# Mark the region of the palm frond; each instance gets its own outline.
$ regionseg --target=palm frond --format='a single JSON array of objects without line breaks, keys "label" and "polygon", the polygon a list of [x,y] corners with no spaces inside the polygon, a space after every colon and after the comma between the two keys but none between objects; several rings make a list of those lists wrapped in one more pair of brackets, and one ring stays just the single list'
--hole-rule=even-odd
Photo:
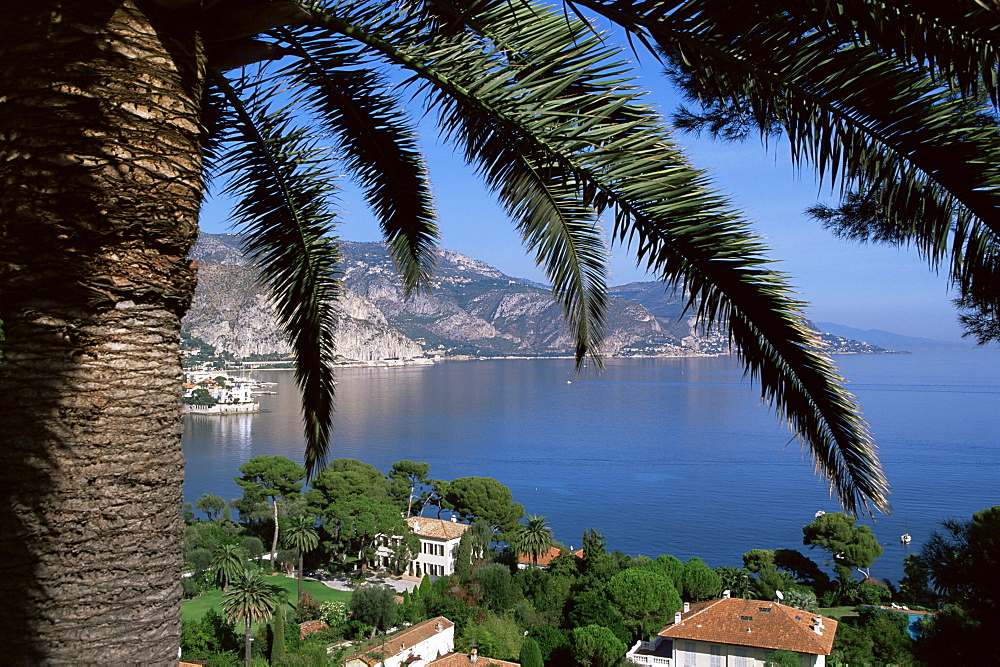
[{"label": "palm frond", "polygon": [[[317,17],[321,25],[363,41],[391,61],[410,69],[423,82],[430,107],[439,114],[445,135],[458,142],[512,211],[523,203],[542,210],[520,220],[530,244],[535,238],[550,275],[567,272],[560,296],[570,313],[602,312],[596,296],[588,291],[601,279],[592,215],[615,214],[614,238],[635,247],[636,256],[668,284],[684,284],[702,323],[724,321],[749,373],[760,383],[764,397],[797,431],[847,510],[886,508],[886,484],[867,428],[854,401],[809,332],[782,276],[770,270],[762,246],[729,203],[713,191],[704,176],[688,164],[650,108],[641,104],[623,64],[583,25],[548,9],[499,1],[478,6],[475,21],[489,29],[471,36],[408,32],[405,17],[353,15],[338,4],[338,15]],[[573,262],[578,247],[589,251],[584,261]],[[578,350],[594,343],[578,340]]]},{"label": "palm frond", "polygon": [[383,92],[391,88],[384,76],[374,70],[361,67],[364,57],[357,47],[331,38],[328,32],[312,29],[280,30],[277,34],[296,59],[277,74],[295,84],[292,94],[319,115],[324,127],[337,139],[338,157],[363,187],[368,202],[379,221],[385,238],[402,276],[406,292],[429,286],[430,275],[436,260],[436,244],[439,236],[426,169],[415,139],[415,133],[396,97]]},{"label": "palm frond", "polygon": [[306,128],[294,128],[288,109],[270,109],[253,83],[240,84],[241,96],[222,74],[213,74],[211,82],[224,98],[233,119],[230,132],[223,140],[226,150],[219,160],[223,175],[229,177],[228,193],[240,198],[233,214],[246,233],[243,249],[257,261],[261,280],[269,290],[281,324],[296,355],[296,380],[301,392],[306,441],[305,463],[310,475],[323,466],[333,419],[334,380],[332,367],[335,351],[336,314],[332,303],[340,292],[339,270],[340,248],[334,237],[329,202],[332,192],[328,150],[319,147]]},{"label": "palm frond", "polygon": [[[965,291],[986,294],[995,286],[1000,226],[1000,147],[996,114],[982,101],[982,90],[994,94],[997,47],[989,38],[990,31],[965,18],[987,11],[961,2],[953,9],[929,8],[916,18],[877,2],[770,3],[741,11],[722,11],[728,3],[702,2],[657,3],[656,7],[622,2],[601,3],[584,0],[580,2],[656,39],[675,77],[690,98],[706,108],[703,115],[682,111],[679,124],[690,129],[707,128],[720,135],[741,138],[753,124],[767,137],[780,128],[787,136],[794,161],[815,164],[821,179],[840,185],[842,193],[857,191],[877,205],[886,224],[898,228],[936,268],[947,262],[950,278]],[[893,29],[915,22],[927,24],[913,35]],[[913,42],[907,48],[899,41],[900,33]],[[952,52],[949,39],[965,45]]]}]

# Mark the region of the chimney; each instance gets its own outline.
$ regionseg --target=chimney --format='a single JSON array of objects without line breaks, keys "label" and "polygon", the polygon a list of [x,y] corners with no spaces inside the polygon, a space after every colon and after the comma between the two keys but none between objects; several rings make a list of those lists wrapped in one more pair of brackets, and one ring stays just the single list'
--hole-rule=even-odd
[{"label": "chimney", "polygon": [[419,521],[415,521],[413,524],[413,528],[414,532],[419,532],[420,530],[420,525]]},{"label": "chimney", "polygon": [[684,602],[683,605],[683,613],[689,613],[690,611],[690,603],[688,602]]},{"label": "chimney", "polygon": [[453,522],[457,523],[457,515],[453,514],[451,516],[451,522]]},{"label": "chimney", "polygon": [[730,589],[725,589],[727,590],[724,590],[722,595],[723,599],[730,599],[731,592]]},{"label": "chimney", "polygon": [[676,612],[674,616],[674,625],[676,625],[680,624],[681,620],[681,612]]},{"label": "chimney", "polygon": [[435,626],[435,631],[439,633],[443,630],[443,626],[441,622],[439,621],[438,621]]},{"label": "chimney", "polygon": [[469,657],[469,661],[473,663],[478,662],[478,657],[477,650],[478,649],[474,648],[470,651]]}]

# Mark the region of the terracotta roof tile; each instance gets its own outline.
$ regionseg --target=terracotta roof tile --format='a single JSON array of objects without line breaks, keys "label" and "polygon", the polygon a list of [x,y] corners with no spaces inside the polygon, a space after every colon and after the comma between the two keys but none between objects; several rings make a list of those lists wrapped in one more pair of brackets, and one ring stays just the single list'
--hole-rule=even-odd
[{"label": "terracotta roof tile", "polygon": [[319,620],[311,620],[299,624],[300,630],[300,638],[304,639],[307,635],[329,627],[326,622]]},{"label": "terracotta roof tile", "polygon": [[407,521],[412,531],[420,536],[448,540],[458,538],[471,526],[467,524],[433,518],[419,517],[409,517]]},{"label": "terracotta roof tile", "polygon": [[376,652],[391,656],[398,654],[433,636],[438,632],[437,625],[441,623],[441,630],[453,627],[454,623],[443,617],[437,617],[422,622],[388,636],[378,643],[364,648],[342,659],[345,662],[354,658],[373,666],[380,662],[381,658],[372,657],[368,655]]},{"label": "terracotta roof tile", "polygon": [[[658,635],[674,639],[687,639],[772,649],[780,649],[818,655],[830,655],[838,623],[834,620],[773,602],[732,598],[690,604],[690,612],[682,614],[680,623],[667,625]],[[821,634],[815,632],[815,621],[818,617],[822,623]]]},{"label": "terracotta roof tile", "polygon": [[583,550],[581,549],[575,552],[564,552],[555,547],[551,547],[547,552],[539,556],[536,563],[532,556],[527,554],[519,554],[519,563],[534,564],[541,566],[549,565],[552,561],[563,553],[581,558],[583,557]]},{"label": "terracotta roof tile", "polygon": [[461,666],[490,667],[519,667],[519,663],[478,656],[476,661],[472,662],[468,654],[460,653],[450,653],[427,664],[437,667],[457,667]]}]

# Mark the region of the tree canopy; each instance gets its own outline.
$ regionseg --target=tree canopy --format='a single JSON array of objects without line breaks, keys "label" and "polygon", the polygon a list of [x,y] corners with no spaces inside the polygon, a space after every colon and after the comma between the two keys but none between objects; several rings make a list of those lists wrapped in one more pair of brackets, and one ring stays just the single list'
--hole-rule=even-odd
[{"label": "tree canopy", "polygon": [[406,517],[411,516],[412,504],[416,496],[416,487],[428,481],[429,464],[425,462],[416,462],[406,459],[394,462],[388,475],[393,484],[393,494],[402,499],[405,495],[406,511]]},{"label": "tree canopy", "polygon": [[942,529],[933,533],[908,565],[908,571],[921,577],[939,597],[936,601],[945,603],[944,609],[928,624],[917,643],[917,656],[931,664],[942,664],[949,661],[958,661],[967,664],[991,664],[1000,659],[1000,651],[994,637],[996,625],[1000,620],[1000,586],[997,575],[1000,563],[1000,504],[977,512],[968,520],[951,519],[943,522]]},{"label": "tree canopy", "polygon": [[396,604],[393,590],[384,586],[367,585],[359,587],[354,591],[348,604],[348,608],[352,619],[371,627],[373,636],[375,630],[384,631],[391,627],[396,618]]},{"label": "tree canopy", "polygon": [[331,462],[314,476],[310,483],[311,488],[305,495],[317,513],[323,512],[328,506],[351,497],[363,495],[376,499],[384,500],[390,489],[390,484],[386,476],[373,466],[355,459],[338,459]]},{"label": "tree canopy", "polygon": [[334,539],[333,544],[341,545],[346,554],[356,557],[361,564],[363,571],[374,558],[382,536],[397,536],[410,546],[411,551],[415,552],[419,541],[411,532],[405,520],[401,517],[398,507],[384,500],[379,500],[363,495],[350,497],[330,505],[323,513],[323,527]]},{"label": "tree canopy", "polygon": [[446,507],[458,513],[461,518],[468,520],[477,519],[486,522],[496,530],[506,532],[514,529],[519,519],[524,516],[524,507],[519,503],[513,502],[512,494],[509,488],[493,478],[472,476],[457,478],[449,483],[443,499]]},{"label": "tree canopy", "polygon": [[683,596],[690,601],[702,601],[718,596],[721,591],[721,579],[701,558],[693,557],[684,563],[684,573]]},{"label": "tree canopy", "polygon": [[672,615],[681,608],[682,602],[679,594],[668,577],[650,570],[641,568],[628,568],[611,577],[605,588],[606,594],[621,614],[634,639],[650,633],[658,632]]},{"label": "tree canopy", "polygon": [[822,548],[831,554],[835,568],[843,575],[844,568],[857,568],[867,577],[867,569],[884,551],[868,526],[857,524],[855,519],[843,513],[827,513],[815,518],[809,525],[803,527],[803,544]]},{"label": "tree canopy", "polygon": [[265,456],[256,456],[240,466],[240,476],[235,478],[236,483],[243,489],[245,495],[249,495],[256,499],[269,498],[280,498],[294,495],[301,491],[306,475],[305,469],[300,465],[283,456]]}]

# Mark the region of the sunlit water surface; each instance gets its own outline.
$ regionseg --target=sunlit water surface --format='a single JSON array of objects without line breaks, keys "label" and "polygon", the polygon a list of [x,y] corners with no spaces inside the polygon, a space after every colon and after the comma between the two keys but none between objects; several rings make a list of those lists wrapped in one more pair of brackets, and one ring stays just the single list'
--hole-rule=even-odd
[{"label": "sunlit water surface", "polygon": [[[819,510],[835,511],[839,508],[796,442],[764,406],[733,358],[610,359],[604,374],[575,375],[570,360],[514,360],[446,362],[427,367],[339,369],[337,415],[330,458],[358,458],[386,472],[394,461],[406,458],[431,463],[430,477],[491,476],[505,483],[528,512],[546,516],[560,541],[579,547],[583,531],[593,527],[605,536],[609,547],[634,555],[670,553],[682,559],[698,555],[711,565],[741,564],[740,555],[751,548],[803,548],[801,527]],[[839,356],[835,360],[864,408],[892,486],[893,515],[868,519],[886,552],[874,565],[873,575],[899,580],[905,553],[916,549],[943,518],[964,517],[1000,502],[1000,357],[995,350],[944,349],[906,354]],[[233,480],[240,464],[257,455],[282,455],[301,462],[303,443],[292,372],[257,372],[256,377],[278,382],[277,395],[260,397],[264,412],[251,415],[185,417],[184,449],[187,461],[185,496],[188,502],[209,491],[230,499],[240,494]],[[905,531],[915,538],[907,548],[898,539]]]}]

